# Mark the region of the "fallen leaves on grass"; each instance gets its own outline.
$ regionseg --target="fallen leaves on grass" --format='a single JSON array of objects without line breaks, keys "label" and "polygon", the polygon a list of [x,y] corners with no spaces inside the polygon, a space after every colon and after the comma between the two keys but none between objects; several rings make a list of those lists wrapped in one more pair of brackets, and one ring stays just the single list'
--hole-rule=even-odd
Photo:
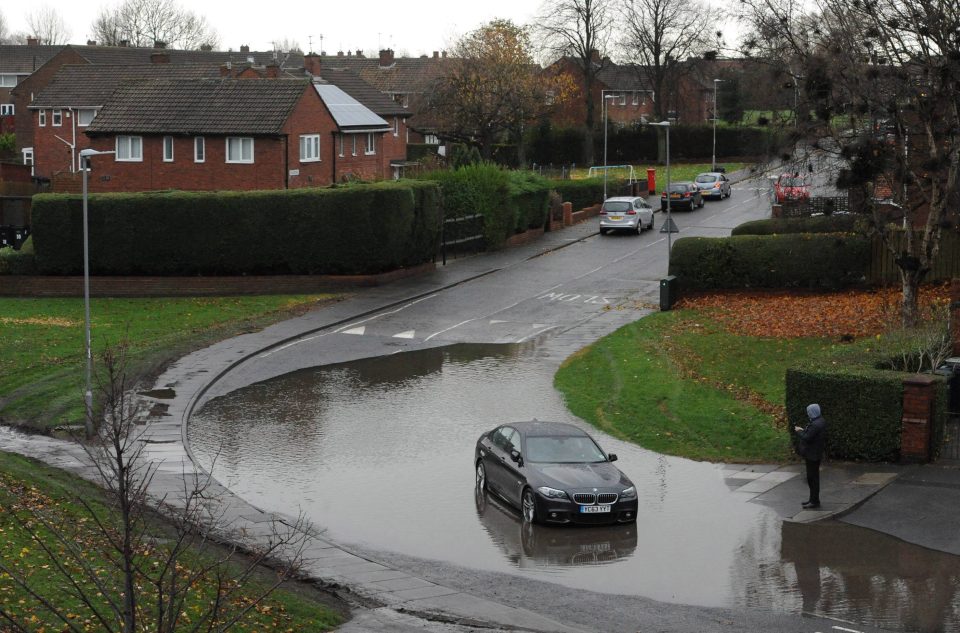
[{"label": "fallen leaves on grass", "polygon": [[[728,291],[692,295],[679,300],[677,308],[707,311],[731,333],[739,335],[782,338],[821,337],[849,340],[880,334],[900,325],[900,289],[887,288],[876,290],[851,290],[838,292],[776,291]],[[920,292],[920,306],[926,310],[942,308],[949,304],[949,285],[924,286]]]}]

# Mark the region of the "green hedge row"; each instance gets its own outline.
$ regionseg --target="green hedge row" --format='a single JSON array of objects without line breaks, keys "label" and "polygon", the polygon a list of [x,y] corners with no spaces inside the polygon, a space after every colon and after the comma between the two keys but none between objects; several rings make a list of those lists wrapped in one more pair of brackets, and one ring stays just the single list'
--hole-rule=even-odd
[{"label": "green hedge row", "polygon": [[855,232],[859,217],[851,214],[842,215],[817,216],[782,218],[773,218],[746,222],[734,228],[730,234],[734,235],[767,235],[797,233],[842,233]]},{"label": "green hedge row", "polygon": [[[564,202],[571,202],[574,212],[602,202],[604,189],[603,179],[591,178],[592,179],[568,180],[557,180],[552,182],[552,186],[560,195]],[[622,184],[620,180],[608,180],[608,190],[613,189]]]},{"label": "green hedge row", "polygon": [[[828,453],[834,459],[874,461],[896,461],[899,457],[901,434],[903,379],[910,374],[889,370],[872,369],[874,365],[860,354],[841,353],[836,356],[822,359],[816,364],[789,369],[786,374],[785,402],[790,433],[795,426],[803,426],[807,423],[806,406],[815,402],[821,405],[829,425]],[[946,382],[942,379],[937,384],[932,433],[933,453],[938,454],[942,444],[947,416],[948,391]]]},{"label": "green hedge row", "polygon": [[[441,219],[439,189],[433,182],[401,181],[317,189],[312,188],[278,191],[221,192],[163,192],[91,195],[89,202],[90,258],[91,272],[98,275],[287,274],[373,274],[430,261],[437,251]],[[34,197],[32,226],[37,268],[44,274],[82,274],[82,199],[76,195],[47,194]]]},{"label": "green hedge row", "polygon": [[815,288],[839,288],[863,283],[870,261],[870,240],[854,234],[832,233],[826,234],[746,235],[723,238],[690,237],[678,239],[671,248],[669,268],[670,274],[675,275],[681,290],[697,290],[729,288],[779,288],[792,287]]}]

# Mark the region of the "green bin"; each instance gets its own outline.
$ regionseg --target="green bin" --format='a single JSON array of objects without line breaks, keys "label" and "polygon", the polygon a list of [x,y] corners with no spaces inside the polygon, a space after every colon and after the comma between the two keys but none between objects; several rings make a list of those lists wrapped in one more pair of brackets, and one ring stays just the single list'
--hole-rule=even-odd
[{"label": "green bin", "polygon": [[677,297],[677,287],[676,276],[670,275],[660,280],[660,311],[668,311],[672,309],[672,306]]}]

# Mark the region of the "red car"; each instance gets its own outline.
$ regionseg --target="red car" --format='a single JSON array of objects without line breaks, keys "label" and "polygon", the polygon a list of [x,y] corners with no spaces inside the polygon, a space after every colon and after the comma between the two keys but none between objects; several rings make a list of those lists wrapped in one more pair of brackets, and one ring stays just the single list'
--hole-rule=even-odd
[{"label": "red car", "polygon": [[782,203],[789,201],[804,201],[809,200],[810,196],[809,186],[802,177],[796,174],[782,174],[777,181],[774,188],[776,203]]}]

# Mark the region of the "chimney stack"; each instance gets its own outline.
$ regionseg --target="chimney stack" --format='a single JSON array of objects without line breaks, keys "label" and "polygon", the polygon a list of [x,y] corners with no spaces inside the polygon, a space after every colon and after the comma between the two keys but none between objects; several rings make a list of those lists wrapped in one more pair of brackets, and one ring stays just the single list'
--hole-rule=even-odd
[{"label": "chimney stack", "polygon": [[360,58],[364,57],[363,53],[361,49],[357,49],[356,52],[356,57],[360,57]]},{"label": "chimney stack", "polygon": [[89,46],[96,46],[97,44],[98,43],[94,40],[87,40],[86,45]]},{"label": "chimney stack", "polygon": [[240,53],[249,53],[250,49],[249,45],[241,45],[240,48]]},{"label": "chimney stack", "polygon": [[170,64],[170,56],[168,52],[162,51],[155,51],[151,53],[150,58],[152,64]]},{"label": "chimney stack", "polygon": [[594,63],[598,63],[599,64],[601,60],[599,52],[597,49],[590,49],[590,61]]},{"label": "chimney stack", "polygon": [[389,49],[381,49],[379,52],[379,66],[382,68],[386,68],[391,66],[395,63],[394,56],[394,50],[387,48]]},{"label": "chimney stack", "polygon": [[39,44],[39,39],[35,37],[28,37],[27,40],[27,45],[30,46],[38,46]]},{"label": "chimney stack", "polygon": [[321,74],[321,57],[313,53],[309,53],[304,56],[304,68],[307,73],[314,77],[319,77]]},{"label": "chimney stack", "polygon": [[155,40],[154,43],[154,48],[157,49],[165,49],[167,45],[166,42],[159,40]]},{"label": "chimney stack", "polygon": [[265,66],[265,74],[266,78],[279,78],[279,65],[275,63],[271,63]]},{"label": "chimney stack", "polygon": [[439,51],[433,51],[433,59],[439,59]]}]

